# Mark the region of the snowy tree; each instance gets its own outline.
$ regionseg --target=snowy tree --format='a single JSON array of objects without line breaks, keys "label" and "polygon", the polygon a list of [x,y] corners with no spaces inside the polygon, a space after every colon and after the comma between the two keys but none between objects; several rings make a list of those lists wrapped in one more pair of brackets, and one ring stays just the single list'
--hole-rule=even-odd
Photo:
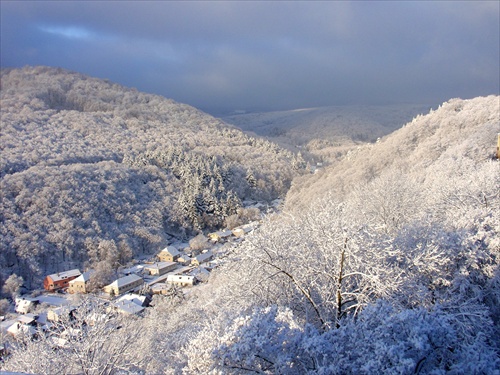
[{"label": "snowy tree", "polygon": [[19,291],[22,286],[24,281],[22,277],[15,274],[11,274],[4,283],[2,290],[3,293],[11,296],[14,301],[16,299],[14,298],[18,295]]},{"label": "snowy tree", "polygon": [[39,374],[60,373],[104,374],[113,374],[125,371],[130,373],[140,369],[146,359],[147,347],[142,336],[139,323],[132,317],[117,315],[108,307],[101,303],[91,299],[83,299],[77,309],[54,322],[52,327],[46,332],[39,332],[37,340],[20,343],[14,347],[11,355],[3,366],[4,371],[20,371]]}]

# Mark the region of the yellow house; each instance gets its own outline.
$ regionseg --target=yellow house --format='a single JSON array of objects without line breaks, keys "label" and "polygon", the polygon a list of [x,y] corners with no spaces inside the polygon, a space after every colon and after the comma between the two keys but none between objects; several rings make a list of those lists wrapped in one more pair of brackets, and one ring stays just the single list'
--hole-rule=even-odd
[{"label": "yellow house", "polygon": [[83,294],[88,293],[88,284],[90,280],[91,271],[87,271],[75,279],[71,280],[68,285],[68,292],[72,294],[75,293],[81,293]]},{"label": "yellow house", "polygon": [[177,260],[181,254],[179,252],[175,247],[171,246],[167,246],[166,248],[161,251],[158,255],[158,259],[159,258],[161,262],[173,262]]},{"label": "yellow house", "polygon": [[155,263],[150,265],[144,266],[144,270],[151,275],[162,275],[177,268],[178,264],[177,262],[157,262]]},{"label": "yellow house", "polygon": [[211,251],[207,251],[207,252],[200,254],[194,258],[192,259],[191,264],[193,265],[198,266],[203,263],[210,261],[213,257],[213,253]]},{"label": "yellow house", "polygon": [[134,274],[132,274],[127,276],[120,278],[116,280],[112,283],[104,287],[104,292],[109,294],[120,295],[137,287],[143,284],[144,280],[140,277]]}]

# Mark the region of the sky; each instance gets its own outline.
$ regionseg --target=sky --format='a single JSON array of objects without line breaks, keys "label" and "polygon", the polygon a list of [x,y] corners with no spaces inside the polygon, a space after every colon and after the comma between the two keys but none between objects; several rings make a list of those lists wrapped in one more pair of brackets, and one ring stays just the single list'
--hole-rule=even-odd
[{"label": "sky", "polygon": [[155,93],[218,115],[239,111],[271,111],[337,105],[378,105],[404,103],[436,105],[455,97],[466,98],[500,93],[500,1],[189,1],[17,1],[1,0],[0,63],[2,68],[35,65],[55,66],[102,78],[149,93]]}]

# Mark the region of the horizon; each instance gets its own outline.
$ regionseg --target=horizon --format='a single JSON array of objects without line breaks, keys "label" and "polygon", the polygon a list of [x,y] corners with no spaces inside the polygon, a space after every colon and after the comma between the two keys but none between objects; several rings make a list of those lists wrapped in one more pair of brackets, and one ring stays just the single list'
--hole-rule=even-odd
[{"label": "horizon", "polygon": [[497,1],[403,2],[185,2],[92,2],[10,1],[1,1],[1,68],[19,68],[29,64],[59,67],[159,95],[193,106],[213,115],[222,116],[237,112],[263,112],[350,105],[390,105],[407,103],[434,106],[453,98],[467,98],[500,94],[500,75],[498,67],[500,59],[500,5]]}]

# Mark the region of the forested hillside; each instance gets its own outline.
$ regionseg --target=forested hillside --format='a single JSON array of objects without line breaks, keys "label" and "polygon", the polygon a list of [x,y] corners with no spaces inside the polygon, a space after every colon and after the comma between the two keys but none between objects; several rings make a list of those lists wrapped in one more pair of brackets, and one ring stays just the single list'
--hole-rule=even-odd
[{"label": "forested hillside", "polygon": [[26,67],[22,69],[4,69],[1,73],[1,134],[0,184],[1,196],[0,271],[3,277],[13,273],[23,276],[28,286],[45,274],[62,270],[70,266],[81,266],[110,242],[117,258],[123,262],[138,254],[155,252],[173,236],[181,237],[187,233],[220,227],[226,216],[234,213],[244,199],[271,200],[286,194],[292,179],[306,166],[300,158],[263,139],[250,137],[238,130],[194,108],[159,96],[142,93],[109,82],[54,68],[42,67]]},{"label": "forested hillside", "polygon": [[[85,332],[56,351],[50,339],[21,343],[4,365],[4,369],[42,373],[97,373],[101,371],[155,374],[249,374],[498,374],[500,365],[500,165],[494,154],[497,133],[500,126],[499,96],[466,100],[453,99],[428,115],[421,116],[375,145],[362,148],[290,193],[286,211],[278,215],[269,216],[261,227],[233,249],[221,266],[213,271],[209,282],[185,294],[174,292],[156,299],[145,318],[120,321],[120,330],[110,328],[105,340],[100,340],[101,324],[87,327]],[[99,348],[91,363],[80,360],[96,343]]]},{"label": "forested hillside", "polygon": [[[360,145],[339,160],[313,176],[296,179],[287,197],[287,204],[290,209],[307,207],[312,200],[330,191],[340,199],[354,190],[375,182],[376,178],[392,173],[397,182],[407,179],[420,183],[426,182],[429,186],[442,177],[441,173],[454,173],[469,164],[478,165],[495,157],[497,134],[500,130],[499,124],[500,110],[500,99],[496,95],[468,100],[454,99],[444,103],[437,109],[424,116],[420,115],[404,126],[373,144]],[[494,181],[493,174],[489,180]]]}]

